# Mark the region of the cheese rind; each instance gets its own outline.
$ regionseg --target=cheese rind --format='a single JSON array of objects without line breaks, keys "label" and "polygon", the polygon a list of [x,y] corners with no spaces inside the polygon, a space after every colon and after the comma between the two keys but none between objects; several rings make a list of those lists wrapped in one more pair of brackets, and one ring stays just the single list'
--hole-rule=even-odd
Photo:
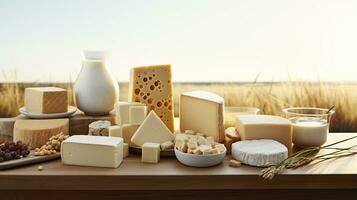
[{"label": "cheese rind", "polygon": [[97,136],[81,135],[76,135],[70,137],[62,142],[61,148],[61,152],[62,162],[67,165],[91,166],[96,167],[100,167],[117,168],[121,163],[123,159],[123,142],[122,138],[116,137]]},{"label": "cheese rind", "polygon": [[247,164],[253,166],[264,167],[266,166],[277,165],[288,157],[288,149],[282,144],[276,141],[268,139],[262,139],[260,140],[251,140],[241,141],[237,142],[232,145],[232,157],[237,160],[243,162],[241,163]]},{"label": "cheese rind", "polygon": [[182,132],[186,130],[193,130],[201,133],[207,136],[212,136],[216,142],[224,142],[224,124],[223,118],[224,102],[223,98],[213,93],[202,91],[194,91],[181,94],[180,101],[180,129]]},{"label": "cheese rind", "polygon": [[62,113],[67,112],[68,108],[68,103],[67,90],[61,88],[53,87],[35,87],[31,88],[27,88],[25,89],[25,93],[24,104],[27,112],[41,114]]},{"label": "cheese rind", "polygon": [[287,147],[290,155],[292,148],[292,127],[291,122],[287,119],[278,116],[264,115],[239,115],[236,119],[237,130],[242,140],[268,139],[275,140],[283,144]]},{"label": "cheese rind", "polygon": [[131,142],[139,146],[141,146],[145,143],[158,143],[160,144],[167,141],[171,141],[175,139],[174,136],[164,123],[159,118],[154,111],[151,111],[147,117],[134,134],[131,139]]},{"label": "cheese rind", "polygon": [[64,135],[68,135],[69,131],[69,119],[56,119],[40,120],[20,119],[15,121],[14,130],[13,141],[21,140],[23,143],[27,144],[30,149],[38,148],[45,144],[49,139],[49,138],[58,134],[62,132]]},{"label": "cheese rind", "polygon": [[142,147],[142,162],[149,163],[158,163],[160,158],[160,144],[158,143],[144,143]]},{"label": "cheese rind", "polygon": [[171,131],[172,133],[174,130],[174,120],[173,87],[171,73],[171,65],[157,65],[155,66],[150,66],[138,67],[132,68],[130,73],[129,96],[129,101],[136,102],[140,102],[146,104],[148,107],[148,112],[154,110],[160,118]]}]

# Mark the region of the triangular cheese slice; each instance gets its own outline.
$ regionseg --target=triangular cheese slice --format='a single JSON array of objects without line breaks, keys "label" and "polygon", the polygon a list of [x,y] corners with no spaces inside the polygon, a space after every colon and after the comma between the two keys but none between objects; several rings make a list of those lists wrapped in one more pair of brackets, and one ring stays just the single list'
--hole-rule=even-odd
[{"label": "triangular cheese slice", "polygon": [[135,144],[136,145],[141,146],[145,143],[161,143],[174,140],[174,136],[171,132],[154,111],[151,111],[137,130],[131,139],[131,142]]}]

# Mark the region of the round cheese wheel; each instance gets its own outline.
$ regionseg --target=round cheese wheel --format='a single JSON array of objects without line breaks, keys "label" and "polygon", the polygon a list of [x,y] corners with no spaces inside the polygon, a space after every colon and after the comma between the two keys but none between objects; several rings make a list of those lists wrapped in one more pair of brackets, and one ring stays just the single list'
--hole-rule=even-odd
[{"label": "round cheese wheel", "polygon": [[288,151],[287,147],[280,143],[274,140],[266,139],[261,139],[259,140],[249,140],[241,141],[237,142],[232,145],[232,154],[233,158],[243,163],[248,165],[262,167],[274,165],[278,164],[282,161],[288,157]]}]

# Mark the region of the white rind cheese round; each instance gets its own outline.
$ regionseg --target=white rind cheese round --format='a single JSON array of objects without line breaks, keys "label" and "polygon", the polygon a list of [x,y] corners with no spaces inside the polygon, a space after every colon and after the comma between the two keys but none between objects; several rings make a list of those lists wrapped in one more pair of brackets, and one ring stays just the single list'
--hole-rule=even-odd
[{"label": "white rind cheese round", "polygon": [[249,140],[241,141],[237,142],[232,145],[232,154],[233,158],[243,163],[248,165],[262,167],[279,164],[282,161],[288,157],[288,151],[287,147],[280,143],[274,140],[266,139],[262,139],[258,140]]}]

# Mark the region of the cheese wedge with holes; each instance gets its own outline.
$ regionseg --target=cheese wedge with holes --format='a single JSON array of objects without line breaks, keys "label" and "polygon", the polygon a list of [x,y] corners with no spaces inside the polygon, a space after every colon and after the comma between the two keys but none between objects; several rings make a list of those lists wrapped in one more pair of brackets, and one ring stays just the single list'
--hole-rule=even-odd
[{"label": "cheese wedge with holes", "polygon": [[131,142],[140,147],[145,143],[158,143],[160,144],[167,141],[171,141],[174,140],[174,136],[170,130],[167,127],[160,119],[154,111],[151,111],[147,117],[144,121],[139,127],[131,139]]},{"label": "cheese wedge with holes", "polygon": [[171,65],[158,65],[156,66],[136,67],[131,69],[130,77],[129,92],[129,101],[134,102],[140,102],[147,105],[148,109],[148,112],[154,110],[167,127],[173,132],[174,130],[174,113],[172,77],[171,76]]},{"label": "cheese wedge with holes", "polygon": [[24,101],[25,107],[27,112],[41,114],[62,113],[67,112],[68,107],[68,103],[67,90],[61,88],[53,87],[34,87],[32,88],[26,88],[25,91],[25,96]]},{"label": "cheese wedge with holes", "polygon": [[76,135],[70,137],[61,143],[61,154],[62,162],[67,165],[71,165],[88,166],[98,167],[117,168],[121,163],[123,159],[123,139],[118,137],[97,136],[81,135]]},{"label": "cheese wedge with holes", "polygon": [[236,127],[239,134],[242,140],[270,139],[275,140],[281,143],[286,146],[290,154],[292,150],[292,127],[291,122],[287,119],[278,116],[266,115],[239,115],[236,119]]},{"label": "cheese wedge with holes", "polygon": [[181,132],[188,130],[192,130],[203,134],[207,136],[212,136],[216,142],[223,142],[225,137],[224,130],[223,112],[224,108],[224,99],[216,94],[204,91],[195,91],[191,92],[187,92],[180,95],[180,128]]},{"label": "cheese wedge with holes", "polygon": [[63,134],[68,135],[69,129],[69,119],[54,119],[42,120],[24,119],[20,119],[15,121],[14,128],[14,132],[13,139],[15,142],[19,140],[28,145],[30,149],[38,148],[45,144],[49,139],[49,138],[62,132]]}]

